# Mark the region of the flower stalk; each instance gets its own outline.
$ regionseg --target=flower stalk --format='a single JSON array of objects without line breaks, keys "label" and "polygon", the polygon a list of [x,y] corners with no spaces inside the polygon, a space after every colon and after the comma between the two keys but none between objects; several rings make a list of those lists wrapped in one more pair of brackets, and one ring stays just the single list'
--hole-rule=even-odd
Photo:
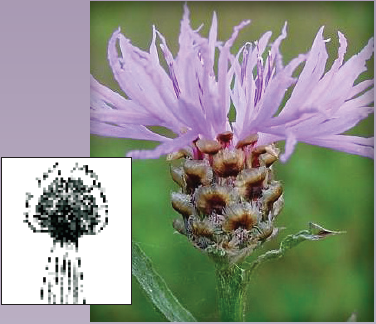
[{"label": "flower stalk", "polygon": [[248,273],[243,269],[236,265],[222,266],[216,265],[216,281],[218,304],[220,316],[220,321],[227,322],[240,322],[244,321],[245,308],[246,290],[249,282]]}]

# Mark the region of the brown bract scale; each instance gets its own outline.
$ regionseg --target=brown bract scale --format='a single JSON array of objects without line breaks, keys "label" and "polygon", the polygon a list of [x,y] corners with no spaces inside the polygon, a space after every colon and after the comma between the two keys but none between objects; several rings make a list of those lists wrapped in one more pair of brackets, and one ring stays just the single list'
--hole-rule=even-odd
[{"label": "brown bract scale", "polygon": [[226,144],[230,142],[233,138],[233,133],[229,131],[222,133],[217,136],[217,140],[221,143]]},{"label": "brown bract scale", "polygon": [[243,151],[239,149],[232,149],[225,148],[213,156],[213,169],[216,175],[220,177],[224,177],[235,176],[242,170],[244,166],[245,156]]},{"label": "brown bract scale", "polygon": [[192,157],[192,151],[188,149],[182,149],[178,151],[173,153],[168,154],[166,158],[167,161],[171,161],[180,159],[186,157]]},{"label": "brown bract scale", "polygon": [[205,154],[216,154],[222,147],[222,146],[218,141],[212,140],[198,140],[195,144],[200,151]]},{"label": "brown bract scale", "polygon": [[260,155],[260,165],[264,165],[264,166],[268,167],[274,163],[276,160],[277,162],[278,157],[269,153],[265,153]]},{"label": "brown bract scale", "polygon": [[172,224],[174,229],[178,232],[183,235],[187,235],[186,228],[184,223],[182,219],[178,218],[180,219],[174,219]]},{"label": "brown bract scale", "polygon": [[193,143],[194,151],[192,156],[184,156],[181,167],[171,167],[171,175],[173,179],[179,186],[179,192],[171,194],[172,207],[183,217],[178,221],[173,222],[173,227],[180,233],[186,236],[194,246],[214,257],[224,258],[228,262],[235,263],[240,262],[256,248],[275,235],[278,231],[273,225],[275,217],[281,212],[283,205],[283,192],[281,183],[274,180],[272,169],[273,164],[278,158],[279,150],[273,145],[256,147],[258,138],[254,134],[236,145],[232,143],[233,135],[230,131],[217,136],[217,140],[210,140],[198,139]]},{"label": "brown bract scale", "polygon": [[232,201],[232,195],[231,188],[217,185],[211,186],[206,186],[198,188],[194,197],[195,202],[197,207],[199,211],[205,215],[209,215],[214,212],[218,214],[222,214],[223,209]]},{"label": "brown bract scale", "polygon": [[242,203],[236,204],[230,206],[226,208],[225,212],[225,216],[226,220],[223,225],[223,229],[229,232],[234,231],[239,228],[242,228],[246,230],[250,230],[254,226],[257,224],[260,219],[260,215],[257,209],[250,204],[246,203]]},{"label": "brown bract scale", "polygon": [[176,183],[182,188],[185,188],[186,184],[185,177],[185,173],[183,167],[175,167],[171,166],[170,169],[170,173],[173,180]]},{"label": "brown bract scale", "polygon": [[185,180],[188,188],[192,190],[196,188],[200,185],[210,185],[213,177],[213,173],[212,169],[209,164],[207,160],[186,160],[183,165],[183,167],[185,174]]},{"label": "brown bract scale", "polygon": [[272,181],[268,188],[262,192],[262,205],[263,217],[266,218],[273,207],[274,202],[275,202],[279,199],[282,194],[283,190],[281,183],[277,181]]},{"label": "brown bract scale", "polygon": [[272,213],[271,216],[273,219],[278,215],[280,214],[284,206],[284,199],[282,194],[273,204],[273,206],[271,212]]},{"label": "brown bract scale", "polygon": [[274,229],[271,223],[269,222],[264,222],[266,223],[261,223],[258,229],[259,231],[259,235],[257,236],[259,240],[263,241],[269,238],[273,233]]},{"label": "brown bract scale", "polygon": [[253,149],[250,155],[246,158],[246,163],[248,167],[256,167],[263,166],[263,165],[267,167],[271,166],[278,158],[280,151],[278,148],[276,148],[274,144],[270,144],[272,145],[265,145],[259,146]]},{"label": "brown bract scale", "polygon": [[253,145],[257,142],[258,138],[258,134],[252,134],[254,135],[250,135],[245,138],[241,140],[237,143],[236,148],[242,148],[249,145]]},{"label": "brown bract scale", "polygon": [[190,195],[188,195],[180,193],[172,192],[171,197],[171,199],[172,207],[178,212],[185,218],[187,218],[194,213],[194,207],[192,203],[191,204],[191,199]]},{"label": "brown bract scale", "polygon": [[200,236],[207,237],[209,238],[213,236],[214,232],[214,229],[210,223],[204,220],[205,221],[196,221],[192,223],[192,228],[191,233],[192,235],[200,237]]},{"label": "brown bract scale", "polygon": [[267,168],[264,166],[260,166],[262,167],[256,168],[244,169],[237,177],[235,181],[235,186],[239,193],[243,198],[247,200],[251,200],[258,199],[262,193],[263,183],[267,175]]}]

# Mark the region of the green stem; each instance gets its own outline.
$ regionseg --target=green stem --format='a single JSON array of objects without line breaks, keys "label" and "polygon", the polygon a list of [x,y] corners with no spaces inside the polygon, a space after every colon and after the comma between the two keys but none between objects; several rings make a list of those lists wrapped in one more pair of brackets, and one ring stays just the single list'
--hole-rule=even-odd
[{"label": "green stem", "polygon": [[247,273],[242,269],[235,265],[233,265],[226,267],[217,267],[216,272],[217,287],[220,316],[220,320],[224,322],[239,322],[244,321],[244,316],[245,300],[247,283],[249,282]]}]

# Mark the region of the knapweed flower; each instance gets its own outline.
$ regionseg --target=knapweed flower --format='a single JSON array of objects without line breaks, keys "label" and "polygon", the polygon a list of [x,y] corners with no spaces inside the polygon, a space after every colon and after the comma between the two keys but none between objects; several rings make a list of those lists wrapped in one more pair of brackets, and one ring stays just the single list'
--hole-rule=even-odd
[{"label": "knapweed flower", "polygon": [[[179,51],[174,59],[163,36],[154,26],[149,53],[136,48],[118,29],[111,37],[108,48],[108,59],[116,80],[128,98],[123,97],[91,78],[91,133],[96,135],[158,141],[162,143],[151,151],[132,151],[127,154],[135,158],[156,158],[169,153],[168,159],[184,158],[183,166],[171,168],[172,179],[180,186],[180,191],[172,194],[172,205],[184,218],[174,222],[175,229],[188,237],[195,246],[217,256],[224,256],[235,263],[275,233],[273,222],[283,206],[282,185],[273,178],[272,165],[280,155],[275,143],[282,140],[287,141],[281,160],[287,161],[298,141],[373,158],[373,138],[341,135],[373,112],[373,79],[354,84],[360,74],[366,70],[366,62],[373,54],[373,38],[362,51],[343,63],[347,44],[343,34],[339,33],[338,57],[325,74],[325,67],[328,57],[325,47],[327,41],[323,37],[323,26],[318,32],[309,53],[299,55],[284,67],[279,45],[287,35],[285,24],[280,35],[270,44],[271,32],[266,32],[258,41],[244,44],[235,56],[230,50],[239,33],[251,21],[244,21],[235,27],[231,37],[225,42],[217,41],[217,18],[214,12],[208,38],[203,37],[190,26],[188,9],[185,5],[179,40]],[[151,131],[150,126],[162,126],[177,134],[173,139]],[[168,67],[168,72],[160,64],[156,42]],[[228,117],[232,104],[236,112],[236,120],[230,121]],[[286,92],[291,87],[292,92],[285,105],[281,108]],[[304,64],[301,73],[296,78],[297,68]],[[219,54],[217,63],[214,56],[218,49]]]}]

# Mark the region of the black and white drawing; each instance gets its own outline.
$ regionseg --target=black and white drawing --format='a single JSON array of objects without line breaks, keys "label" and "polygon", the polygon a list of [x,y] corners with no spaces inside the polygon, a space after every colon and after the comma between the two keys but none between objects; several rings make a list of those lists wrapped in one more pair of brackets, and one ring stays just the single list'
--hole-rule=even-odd
[{"label": "black and white drawing", "polygon": [[131,159],[127,158],[2,158],[2,207],[1,230],[2,239],[1,250],[1,290],[2,304],[57,304],[131,304]]},{"label": "black and white drawing", "polygon": [[49,304],[67,303],[80,304],[85,304],[86,302],[83,292],[83,284],[84,272],[80,269],[82,260],[79,255],[79,239],[85,235],[96,235],[108,224],[108,206],[104,190],[95,172],[89,169],[88,165],[79,166],[78,162],[69,172],[63,172],[57,161],[41,178],[37,178],[38,190],[33,194],[28,192],[25,203],[26,212],[24,221],[34,233],[48,233],[53,240],[53,244],[46,268],[46,274],[43,278],[43,283],[40,294],[42,300],[47,299]]}]

